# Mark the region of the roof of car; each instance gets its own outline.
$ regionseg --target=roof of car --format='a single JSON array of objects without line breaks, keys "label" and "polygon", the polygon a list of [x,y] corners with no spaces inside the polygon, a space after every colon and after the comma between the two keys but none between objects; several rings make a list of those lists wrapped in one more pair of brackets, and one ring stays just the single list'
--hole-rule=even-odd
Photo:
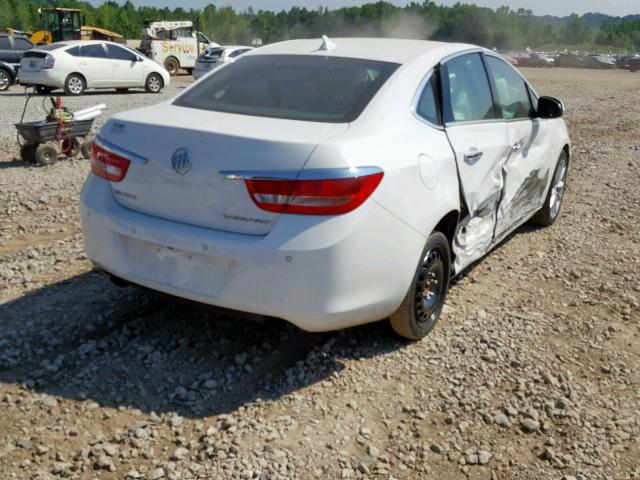
[{"label": "roof of car", "polygon": [[442,57],[475,47],[473,45],[421,40],[382,38],[367,38],[346,37],[342,38],[330,38],[333,45],[326,49],[321,49],[323,42],[322,38],[286,41],[264,46],[252,51],[250,55],[265,54],[294,54],[303,55],[314,54],[324,56],[333,56],[366,59],[404,64],[429,54],[433,54]]}]

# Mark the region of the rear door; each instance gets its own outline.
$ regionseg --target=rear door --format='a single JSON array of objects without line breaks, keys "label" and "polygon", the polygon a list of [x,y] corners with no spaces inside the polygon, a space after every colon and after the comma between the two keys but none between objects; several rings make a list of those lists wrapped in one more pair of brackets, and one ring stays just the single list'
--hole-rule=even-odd
[{"label": "rear door", "polygon": [[0,60],[13,65],[19,63],[19,60],[14,49],[12,45],[11,38],[8,36],[0,36]]},{"label": "rear door", "polygon": [[103,87],[111,85],[112,81],[112,71],[111,60],[107,57],[107,53],[103,43],[91,43],[91,44],[80,45],[78,61],[79,60],[80,71],[86,78],[88,87]]},{"label": "rear door", "polygon": [[492,55],[486,55],[485,60],[501,115],[506,122],[511,150],[507,160],[503,167],[504,185],[501,201],[497,214],[496,237],[500,237],[529,217],[539,209],[546,195],[547,180],[554,163],[548,145],[548,126],[546,122],[533,117],[533,108],[527,83],[515,69],[501,59]]},{"label": "rear door", "polygon": [[134,52],[119,46],[112,44],[106,44],[109,59],[111,60],[113,86],[126,87],[139,87],[144,85],[144,74],[142,66],[142,62],[137,61],[138,56]]},{"label": "rear door", "polygon": [[510,153],[509,134],[506,124],[500,117],[496,107],[481,53],[471,53],[455,57],[445,62],[440,70],[441,74],[445,126],[448,137],[455,154],[462,191],[469,215],[464,219],[454,247],[459,258],[458,270],[484,255],[488,250],[493,240],[497,217],[497,212],[503,189],[503,167],[507,161]]}]

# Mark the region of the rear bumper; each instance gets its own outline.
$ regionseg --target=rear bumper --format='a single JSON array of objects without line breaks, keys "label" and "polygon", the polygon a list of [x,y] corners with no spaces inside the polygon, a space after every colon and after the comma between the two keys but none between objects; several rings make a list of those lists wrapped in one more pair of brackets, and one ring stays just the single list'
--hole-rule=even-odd
[{"label": "rear bumper", "polygon": [[139,285],[187,299],[225,308],[281,318],[309,331],[326,331],[344,328],[385,318],[396,310],[406,294],[426,239],[372,200],[350,214],[334,217],[283,216],[267,236],[255,236],[229,233],[177,223],[134,212],[117,204],[106,181],[90,175],[81,194],[81,211],[86,253],[92,262],[109,273]]},{"label": "rear bumper", "polygon": [[55,69],[51,69],[36,71],[25,71],[24,69],[20,69],[18,73],[18,81],[24,85],[42,85],[51,87],[62,88],[64,85],[66,78],[64,72]]}]

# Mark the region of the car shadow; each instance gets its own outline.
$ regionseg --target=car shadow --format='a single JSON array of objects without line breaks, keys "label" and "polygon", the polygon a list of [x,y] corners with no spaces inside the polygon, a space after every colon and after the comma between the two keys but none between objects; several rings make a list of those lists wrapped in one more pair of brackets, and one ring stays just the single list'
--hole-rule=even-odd
[{"label": "car shadow", "polygon": [[175,412],[185,417],[198,418],[229,412],[254,401],[276,399],[321,381],[344,369],[347,360],[375,356],[401,348],[406,343],[393,335],[386,321],[332,333],[316,334],[302,331],[284,321],[273,319],[254,320],[241,313],[225,311],[161,297],[133,287],[117,288],[101,273],[92,271],[34,291],[0,306],[0,382],[20,385],[35,392],[83,401],[92,401],[102,406],[135,408],[147,413]]}]

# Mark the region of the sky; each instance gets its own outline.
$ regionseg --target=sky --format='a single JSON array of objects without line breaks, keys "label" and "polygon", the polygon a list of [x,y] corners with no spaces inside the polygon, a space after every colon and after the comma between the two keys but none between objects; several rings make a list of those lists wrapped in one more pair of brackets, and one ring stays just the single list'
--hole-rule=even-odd
[{"label": "sky", "polygon": [[[629,14],[640,14],[640,0],[464,0],[464,3],[472,3],[482,6],[496,8],[502,5],[507,5],[513,9],[523,8],[530,9],[537,15],[551,15],[564,16],[574,13],[581,14],[589,12],[596,12],[621,16]],[[193,8],[201,8],[207,4],[212,3],[217,6],[231,6],[238,11],[243,11],[251,5],[255,10],[287,10],[293,6],[302,6],[313,9],[319,6],[325,6],[331,9],[347,6],[357,5],[368,2],[361,0],[131,0],[136,5],[151,5],[161,7],[167,6],[172,7],[180,6],[186,9]],[[436,0],[437,4],[452,5],[459,0]],[[409,2],[405,0],[389,0],[401,6]],[[95,4],[102,3],[102,0],[91,0]],[[120,4],[124,0],[117,0]]]}]

